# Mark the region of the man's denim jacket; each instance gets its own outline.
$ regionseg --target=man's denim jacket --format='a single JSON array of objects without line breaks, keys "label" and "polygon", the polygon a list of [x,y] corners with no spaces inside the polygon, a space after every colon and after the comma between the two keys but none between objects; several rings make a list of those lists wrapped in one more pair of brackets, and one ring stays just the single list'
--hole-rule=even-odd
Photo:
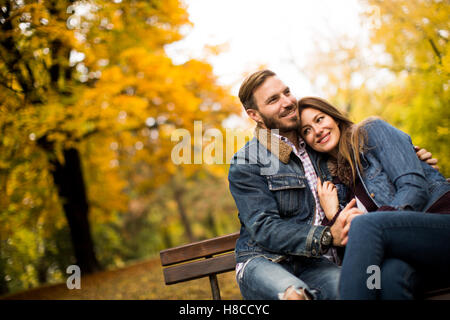
[{"label": "man's denim jacket", "polygon": [[365,122],[363,128],[366,132],[366,147],[362,157],[363,172],[357,171],[367,193],[378,207],[389,206],[401,210],[426,211],[433,203],[450,190],[450,185],[439,172],[424,162],[418,159],[410,138],[407,134],[399,130],[382,120],[372,118]]},{"label": "man's denim jacket", "polygon": [[[240,237],[236,244],[236,263],[244,262],[250,258],[257,256],[264,256],[273,261],[283,260],[286,255],[294,255],[310,257],[317,257],[321,255],[320,240],[324,231],[325,226],[314,226],[315,202],[305,176],[302,163],[292,151],[292,148],[278,138],[270,134],[268,130],[257,128],[255,132],[255,137],[236,153],[231,161],[229,176],[230,190],[235,200],[239,213],[239,217],[241,224]],[[308,152],[316,171],[328,173],[325,161],[321,161],[324,167],[319,171],[317,167],[318,155],[315,151],[309,150]],[[329,180],[329,175],[321,178]]]}]

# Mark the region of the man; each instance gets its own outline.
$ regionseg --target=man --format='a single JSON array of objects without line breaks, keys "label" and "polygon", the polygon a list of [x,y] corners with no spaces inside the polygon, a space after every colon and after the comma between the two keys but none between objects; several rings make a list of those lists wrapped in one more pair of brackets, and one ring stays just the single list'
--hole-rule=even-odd
[{"label": "man", "polygon": [[[238,283],[244,299],[336,299],[340,272],[335,251],[331,246],[338,247],[347,236],[346,226],[362,211],[354,207],[355,202],[348,203],[336,220],[328,225],[322,225],[324,216],[317,194],[317,171],[322,181],[331,179],[325,161],[320,162],[319,154],[305,147],[305,143],[297,134],[299,119],[296,99],[285,84],[271,70],[263,70],[250,75],[242,84],[239,93],[239,97],[247,113],[257,124],[254,138],[235,154],[231,162],[229,174],[230,190],[238,207],[241,225],[240,236],[236,244],[236,271]],[[390,268],[395,272],[404,272],[409,266],[392,263]]]}]

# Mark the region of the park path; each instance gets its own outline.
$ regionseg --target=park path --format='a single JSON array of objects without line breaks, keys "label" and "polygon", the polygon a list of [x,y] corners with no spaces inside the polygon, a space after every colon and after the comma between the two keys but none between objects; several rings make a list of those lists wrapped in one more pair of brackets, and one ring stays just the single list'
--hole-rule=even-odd
[{"label": "park path", "polygon": [[[44,286],[17,293],[2,297],[0,299],[15,299],[20,300],[25,299],[44,300],[48,299],[59,300],[120,300],[124,299],[129,300],[163,299],[173,300],[176,299],[211,299],[210,287],[208,278],[199,279],[183,283],[167,286],[164,283],[162,271],[159,258],[154,258],[119,269],[100,272],[90,275],[82,276],[81,281],[81,289],[75,289],[69,290],[65,283]],[[234,277],[234,272],[229,272],[224,274],[218,275],[219,283],[221,290],[222,299],[242,299]]]}]

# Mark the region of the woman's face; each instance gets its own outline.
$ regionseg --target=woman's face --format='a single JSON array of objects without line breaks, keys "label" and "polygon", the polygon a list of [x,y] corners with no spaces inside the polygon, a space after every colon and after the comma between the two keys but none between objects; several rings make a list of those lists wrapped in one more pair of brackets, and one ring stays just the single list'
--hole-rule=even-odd
[{"label": "woman's face", "polygon": [[301,118],[301,134],[305,141],[310,147],[319,152],[329,153],[333,154],[337,153],[340,136],[340,130],[335,120],[330,116],[314,108],[306,108],[301,111],[300,120]]}]

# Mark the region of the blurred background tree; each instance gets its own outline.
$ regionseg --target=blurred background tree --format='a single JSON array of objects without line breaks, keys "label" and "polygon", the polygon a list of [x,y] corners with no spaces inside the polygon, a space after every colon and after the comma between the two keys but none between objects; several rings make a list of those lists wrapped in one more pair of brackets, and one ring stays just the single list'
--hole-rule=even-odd
[{"label": "blurred background tree", "polygon": [[448,1],[434,0],[419,0],[415,1],[397,0],[361,0],[365,10],[362,15],[362,20],[368,31],[368,37],[355,38],[344,34],[332,33],[333,37],[318,36],[315,42],[315,49],[306,66],[301,65],[293,55],[292,60],[302,74],[306,75],[318,92],[337,106],[343,111],[348,113],[355,122],[372,115],[379,116],[411,135],[413,143],[429,150],[439,159],[439,167],[444,176],[450,176],[450,159],[448,149],[450,138],[450,19],[450,7]]},{"label": "blurred background tree", "polygon": [[390,1],[371,0],[367,3],[379,9],[379,16],[378,27],[373,30],[371,40],[374,45],[382,45],[389,58],[384,65],[378,67],[387,69],[395,75],[395,82],[385,88],[385,94],[390,98],[383,101],[384,113],[390,121],[410,134],[414,143],[426,148],[433,152],[435,156],[439,158],[441,170],[446,177],[450,176],[450,160],[448,148],[450,137],[450,37],[450,7],[448,1],[429,0],[409,1],[400,0]]},{"label": "blurred background tree", "polygon": [[[191,210],[186,186],[179,183],[180,188],[170,188],[178,176],[191,181],[194,186],[209,176],[199,174],[207,169],[201,165],[177,169],[171,160],[171,134],[177,127],[193,131],[193,119],[201,119],[205,125],[220,128],[223,120],[239,108],[227,89],[217,84],[210,65],[193,59],[181,65],[174,65],[164,50],[164,46],[181,39],[180,28],[190,24],[186,10],[179,0],[158,1],[16,1],[2,0],[0,6],[0,134],[0,293],[60,280],[69,264],[78,264],[85,275],[107,267],[121,266],[127,259],[141,258],[158,251],[166,244],[178,244],[184,240],[174,228],[184,229],[189,240],[207,235],[195,231],[190,225],[187,210]],[[223,189],[226,176],[222,173],[214,182]],[[166,185],[166,191],[173,191],[158,198],[156,191]],[[181,224],[171,216],[172,211],[186,218]],[[173,200],[179,209],[170,208]]]}]

